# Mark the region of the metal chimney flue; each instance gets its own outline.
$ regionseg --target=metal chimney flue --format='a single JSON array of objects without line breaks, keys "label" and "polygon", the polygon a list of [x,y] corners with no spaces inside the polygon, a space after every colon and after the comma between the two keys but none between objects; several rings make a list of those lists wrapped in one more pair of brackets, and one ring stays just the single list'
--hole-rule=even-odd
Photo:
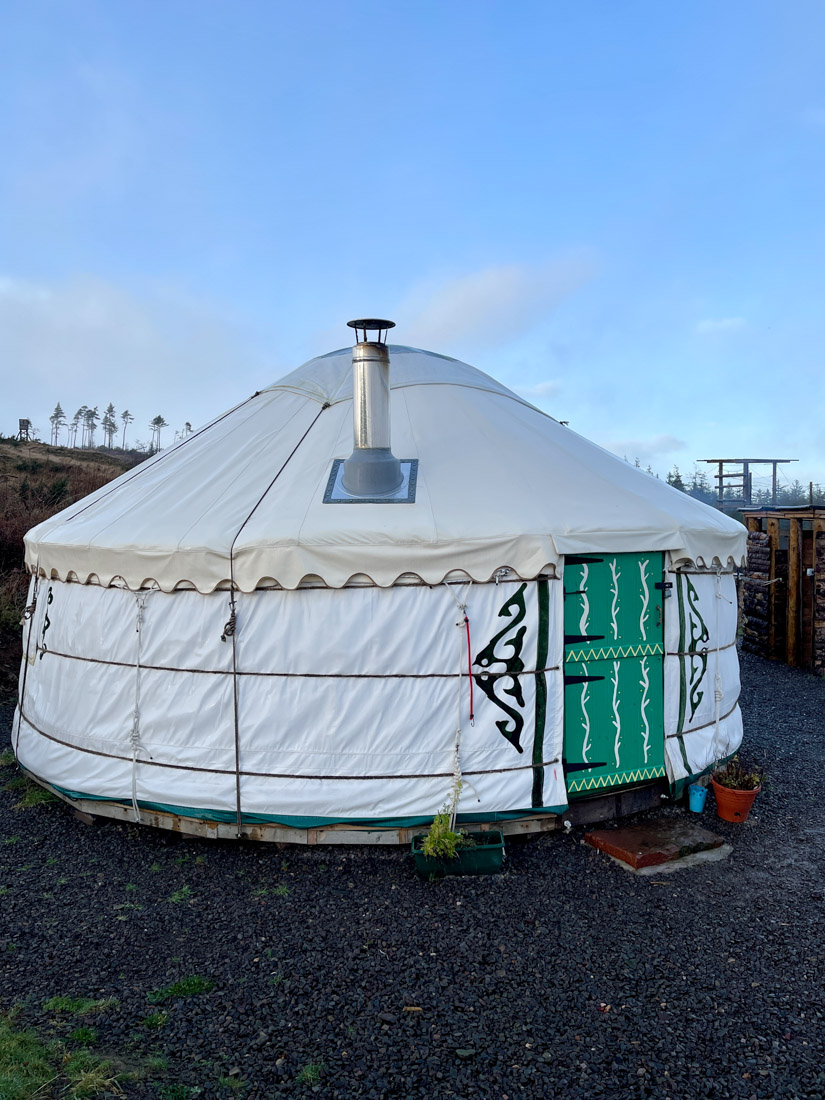
[{"label": "metal chimney flue", "polygon": [[[403,484],[403,474],[399,460],[392,454],[390,436],[390,411],[389,350],[386,343],[388,330],[395,327],[394,322],[380,319],[361,319],[348,322],[348,326],[356,331],[357,342],[353,348],[353,390],[354,450],[343,466],[342,485],[347,493],[355,497],[373,498],[393,493]],[[367,339],[367,333],[377,332],[377,339]]]}]

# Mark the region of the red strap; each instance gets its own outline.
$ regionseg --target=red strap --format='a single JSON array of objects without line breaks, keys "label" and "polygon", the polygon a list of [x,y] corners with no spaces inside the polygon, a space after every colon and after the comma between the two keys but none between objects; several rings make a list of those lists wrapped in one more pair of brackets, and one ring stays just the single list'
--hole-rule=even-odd
[{"label": "red strap", "polygon": [[470,698],[470,723],[474,723],[473,675],[472,674],[472,657],[469,620],[465,612],[464,617],[467,639],[468,667],[468,671]]}]

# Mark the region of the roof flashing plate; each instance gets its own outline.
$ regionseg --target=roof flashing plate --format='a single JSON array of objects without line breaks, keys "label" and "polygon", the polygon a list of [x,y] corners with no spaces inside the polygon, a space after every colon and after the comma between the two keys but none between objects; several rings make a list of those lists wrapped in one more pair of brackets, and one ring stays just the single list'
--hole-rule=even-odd
[{"label": "roof flashing plate", "polygon": [[333,462],[323,499],[323,503],[364,504],[415,504],[417,481],[418,459],[400,460],[403,479],[400,486],[393,492],[379,496],[366,497],[349,494],[344,488],[342,482],[344,459],[336,458]]}]

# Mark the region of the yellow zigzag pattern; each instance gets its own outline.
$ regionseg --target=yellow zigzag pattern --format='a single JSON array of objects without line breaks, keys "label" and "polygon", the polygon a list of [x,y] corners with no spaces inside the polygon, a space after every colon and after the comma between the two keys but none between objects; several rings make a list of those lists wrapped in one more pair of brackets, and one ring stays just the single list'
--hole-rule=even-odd
[{"label": "yellow zigzag pattern", "polygon": [[593,777],[572,780],[567,783],[568,792],[574,792],[597,789],[603,787],[637,782],[665,775],[665,766],[651,767],[622,773],[614,773]]},{"label": "yellow zigzag pattern", "polygon": [[664,652],[663,645],[658,644],[652,645],[619,646],[574,650],[568,652],[565,657],[566,662],[576,661],[581,662],[615,658],[636,657],[659,655]]}]

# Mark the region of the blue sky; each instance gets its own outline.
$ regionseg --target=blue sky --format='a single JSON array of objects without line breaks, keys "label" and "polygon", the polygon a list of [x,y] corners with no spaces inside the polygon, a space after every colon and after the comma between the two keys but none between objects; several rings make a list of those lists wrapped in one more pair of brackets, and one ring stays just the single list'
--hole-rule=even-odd
[{"label": "blue sky", "polygon": [[397,340],[454,355],[491,373],[585,435],[660,471],[716,455],[800,457],[792,475],[825,482],[825,264],[825,9],[819,2],[719,2],[386,0],[62,2],[0,1],[5,46],[0,79],[0,360],[3,372],[2,431],[27,414],[45,432],[56,400],[71,414],[81,403],[127,407],[138,417],[131,435],[148,440],[147,420],[159,411],[173,426],[202,422],[306,359],[348,343],[346,319],[371,313],[397,320]]}]

